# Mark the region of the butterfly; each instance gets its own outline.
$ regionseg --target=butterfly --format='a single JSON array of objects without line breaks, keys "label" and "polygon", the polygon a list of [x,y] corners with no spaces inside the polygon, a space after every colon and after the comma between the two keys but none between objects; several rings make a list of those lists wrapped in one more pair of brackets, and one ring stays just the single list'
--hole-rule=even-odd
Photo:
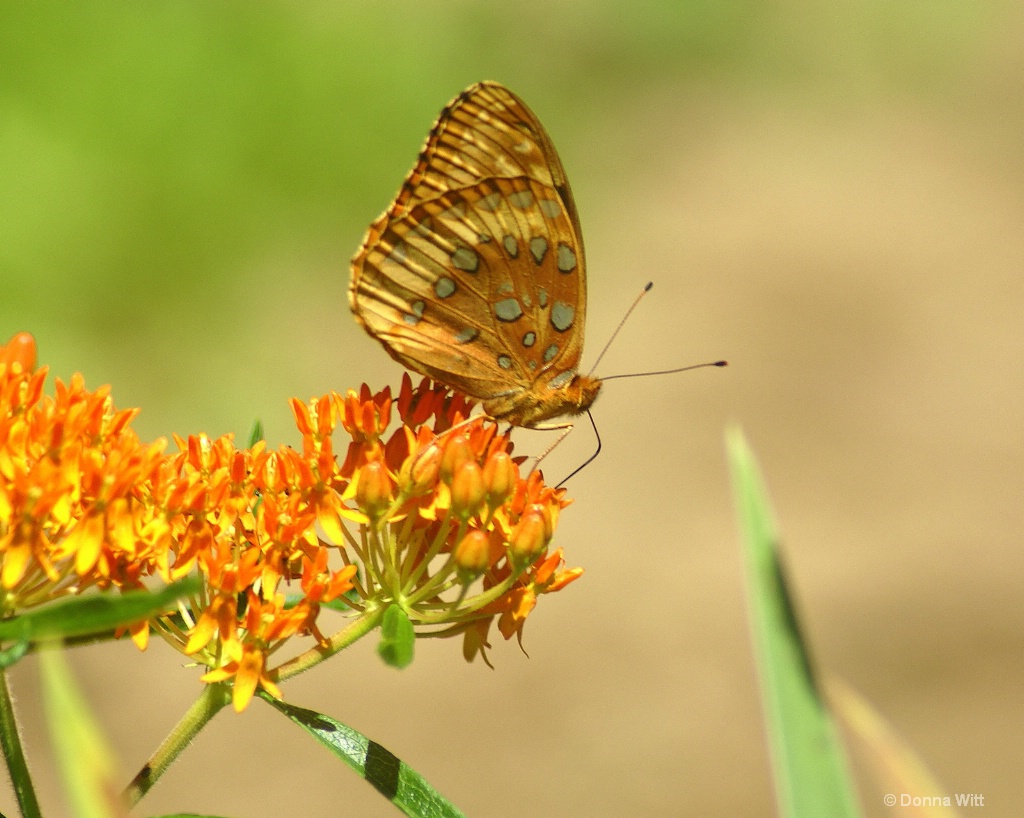
[{"label": "butterfly", "polygon": [[550,420],[587,411],[598,395],[602,380],[577,373],[582,351],[586,308],[586,280],[583,244],[578,214],[562,163],[538,118],[518,96],[496,82],[481,82],[468,87],[442,110],[414,166],[392,204],[370,227],[352,262],[349,303],[359,323],[401,364],[480,401],[487,416],[514,426],[543,429]]}]

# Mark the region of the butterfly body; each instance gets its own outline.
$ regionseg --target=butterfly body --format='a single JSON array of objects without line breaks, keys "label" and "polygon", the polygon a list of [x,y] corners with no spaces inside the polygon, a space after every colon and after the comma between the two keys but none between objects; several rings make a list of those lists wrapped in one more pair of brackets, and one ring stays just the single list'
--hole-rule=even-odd
[{"label": "butterfly body", "polygon": [[578,217],[563,167],[541,123],[519,98],[496,82],[473,85],[444,108],[412,170],[391,206],[373,223],[353,261],[349,303],[359,322],[399,363],[480,400],[487,415],[517,426],[536,427],[556,418],[585,412],[598,396],[601,380],[577,373],[582,351],[586,301],[584,254]]}]

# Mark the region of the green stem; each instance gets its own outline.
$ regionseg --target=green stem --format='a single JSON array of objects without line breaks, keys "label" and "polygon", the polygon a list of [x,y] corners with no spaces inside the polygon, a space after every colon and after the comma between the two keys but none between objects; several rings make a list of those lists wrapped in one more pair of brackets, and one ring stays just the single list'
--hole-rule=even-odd
[{"label": "green stem", "polygon": [[313,647],[278,667],[274,674],[274,680],[280,682],[307,670],[350,645],[375,628],[380,623],[387,606],[370,607],[354,621],[328,639],[325,644]]},{"label": "green stem", "polygon": [[41,811],[35,794],[23,749],[8,683],[7,672],[0,672],[0,741],[21,814],[25,818],[41,818]]},{"label": "green stem", "polygon": [[[402,592],[403,596],[407,593],[407,589],[415,588],[420,578],[427,569],[435,557],[439,554],[451,531],[451,515],[447,514],[440,530],[432,543],[426,555],[421,559],[418,567],[414,573],[406,579]],[[433,576],[426,584],[408,597],[409,607],[416,602],[434,595],[437,588],[442,586],[448,581],[454,559],[454,548],[444,567]],[[458,532],[452,542],[457,543],[464,537],[468,527],[466,520],[462,520],[459,524]]]},{"label": "green stem", "polygon": [[204,726],[226,705],[231,701],[231,686],[224,683],[213,683],[206,686],[203,692],[188,710],[154,754],[125,790],[124,796],[130,808],[136,805]]},{"label": "green stem", "polygon": [[418,624],[441,624],[452,619],[453,616],[464,617],[479,611],[499,598],[509,590],[520,574],[512,574],[501,583],[487,590],[468,598],[460,598],[450,605],[443,607],[435,613],[429,613],[418,612],[414,621]]},{"label": "green stem", "polygon": [[[231,701],[231,686],[223,683],[208,684],[202,694],[189,709],[143,768],[125,790],[125,798],[130,808],[136,805],[204,726],[226,705]],[[329,639],[325,645],[315,647],[294,658],[277,669],[274,680],[282,681],[308,669],[351,644],[377,626],[383,616],[385,608],[370,609]],[[30,818],[39,818],[35,812]]]}]

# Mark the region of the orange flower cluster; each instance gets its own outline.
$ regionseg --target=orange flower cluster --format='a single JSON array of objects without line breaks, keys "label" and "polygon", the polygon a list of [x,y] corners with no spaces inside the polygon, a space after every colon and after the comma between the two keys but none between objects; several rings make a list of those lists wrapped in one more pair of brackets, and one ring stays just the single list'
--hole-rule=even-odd
[{"label": "orange flower cluster", "polygon": [[[464,635],[464,655],[469,661],[488,647],[487,634],[495,617],[504,638],[518,635],[539,594],[557,591],[580,576],[583,569],[565,569],[561,550],[547,552],[561,509],[568,505],[563,492],[546,486],[538,470],[522,478],[508,434],[498,435],[496,423],[482,418],[467,420],[472,407],[464,397],[426,379],[416,389],[406,374],[396,402],[387,390],[372,396],[365,385],[360,394],[350,391],[340,403],[341,423],[352,438],[340,475],[348,484],[341,497],[355,500],[359,514],[339,510],[336,526],[321,518],[326,531],[345,540],[366,571],[358,595],[373,604],[398,603],[422,635],[441,636]],[[394,407],[402,423],[385,441]],[[343,518],[360,524],[357,538],[341,525]],[[479,578],[481,591],[471,596],[468,587]]]},{"label": "orange flower cluster", "polygon": [[35,344],[31,336],[22,332],[0,349],[0,555],[0,583],[4,592],[1,617],[68,594],[78,593],[91,585],[141,588],[141,578],[152,573],[162,550],[166,550],[166,524],[156,512],[146,489],[163,464],[163,442],[144,447],[129,426],[138,410],[114,411],[107,387],[89,393],[77,373],[68,386],[57,380],[54,398],[42,395],[47,369],[35,369]]},{"label": "orange flower cluster", "polygon": [[[324,604],[377,621],[382,610],[398,604],[421,636],[463,635],[467,660],[484,651],[493,621],[506,639],[519,634],[539,595],[561,589],[583,572],[564,568],[561,551],[547,552],[562,507],[565,492],[545,486],[539,471],[522,478],[508,435],[499,435],[494,422],[468,418],[472,407],[464,398],[426,380],[415,389],[406,375],[396,401],[388,388],[373,395],[368,388],[292,404],[303,449],[236,448],[231,436],[176,438],[178,453],[164,454],[165,441],[144,445],[129,427],[138,410],[115,411],[107,387],[89,393],[77,374],[51,398],[42,393],[46,370],[35,368],[35,341],[23,332],[0,349],[0,617],[91,587],[135,589],[149,576],[168,583],[197,571],[203,582],[197,597],[181,601],[178,613],[133,625],[129,633],[144,648],[151,627],[173,645],[209,668],[205,682],[232,680],[235,709],[244,709],[259,686],[280,697],[270,659],[292,636],[313,635],[322,656],[331,642],[316,626]],[[334,456],[333,434],[339,422],[350,439],[343,461]],[[400,423],[389,433],[394,408]]]},{"label": "orange flower cluster", "polygon": [[[198,570],[204,582],[199,598],[181,613],[181,620],[164,618],[152,623],[172,644],[213,669],[202,678],[208,682],[234,680],[233,703],[239,711],[248,704],[258,685],[280,698],[267,659],[293,636],[312,635],[321,643],[325,641],[316,624],[322,604],[333,601],[350,590],[357,567],[346,562],[330,569],[331,546],[318,538],[316,527],[318,508],[326,492],[317,461],[286,447],[270,452],[261,441],[250,449],[236,450],[230,434],[213,441],[202,435],[176,440],[181,452],[168,460],[159,477],[163,507],[171,525],[170,547],[160,575],[168,582]],[[281,589],[297,583],[302,593],[288,595]]]}]

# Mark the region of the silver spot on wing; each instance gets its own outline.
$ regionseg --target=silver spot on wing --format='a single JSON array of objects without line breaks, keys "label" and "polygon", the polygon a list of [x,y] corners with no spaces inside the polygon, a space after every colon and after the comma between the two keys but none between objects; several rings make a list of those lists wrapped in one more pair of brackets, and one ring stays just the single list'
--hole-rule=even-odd
[{"label": "silver spot on wing", "polygon": [[507,298],[495,303],[494,308],[494,313],[499,320],[507,322],[511,322],[516,320],[523,315],[523,311],[517,299],[513,298]]},{"label": "silver spot on wing", "polygon": [[508,195],[508,200],[510,204],[521,209],[525,209],[531,207],[534,200],[533,193],[528,190],[516,192]]},{"label": "silver spot on wing", "polygon": [[456,268],[466,272],[475,273],[479,266],[479,256],[475,251],[467,247],[458,247],[451,256],[452,263]]},{"label": "silver spot on wing", "polygon": [[549,199],[540,199],[538,202],[540,209],[547,218],[553,219],[559,216],[562,212],[561,204],[557,200]]},{"label": "silver spot on wing", "polygon": [[532,237],[529,243],[530,251],[537,265],[541,264],[548,250],[548,243],[546,238],[542,237]]},{"label": "silver spot on wing", "polygon": [[570,383],[575,375],[574,371],[567,370],[556,375],[548,384],[548,387],[552,389],[559,389]]},{"label": "silver spot on wing", "polygon": [[477,206],[484,210],[491,212],[496,211],[502,200],[502,194],[498,190],[483,197],[477,202]]},{"label": "silver spot on wing", "polygon": [[551,324],[557,331],[562,332],[566,331],[572,326],[575,315],[575,309],[570,305],[560,301],[556,301],[552,307],[550,318]]},{"label": "silver spot on wing", "polygon": [[571,272],[576,268],[577,260],[574,250],[569,246],[559,241],[557,256],[557,265],[560,272],[565,273]]},{"label": "silver spot on wing", "polygon": [[437,297],[443,299],[449,297],[454,294],[457,288],[454,280],[448,277],[440,277],[434,284],[434,290]]},{"label": "silver spot on wing", "polygon": [[409,305],[410,311],[404,314],[403,317],[406,323],[412,326],[414,326],[419,323],[423,316],[425,308],[425,302],[422,300],[417,300]]}]

